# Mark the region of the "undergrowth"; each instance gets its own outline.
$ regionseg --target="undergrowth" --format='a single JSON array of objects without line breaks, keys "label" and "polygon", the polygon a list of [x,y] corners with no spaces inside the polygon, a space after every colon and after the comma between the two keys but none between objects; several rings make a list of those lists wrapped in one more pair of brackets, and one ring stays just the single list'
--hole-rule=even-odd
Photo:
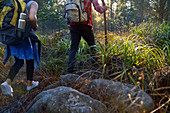
[{"label": "undergrowth", "polygon": [[[143,23],[140,25],[131,29],[130,35],[119,36],[112,33],[107,35],[108,40],[108,44],[104,46],[104,41],[105,35],[98,33],[96,36],[96,47],[95,45],[96,52],[95,56],[91,56],[89,51],[91,47],[88,46],[86,42],[82,39],[80,43],[80,47],[76,56],[77,61],[76,66],[78,70],[77,73],[84,73],[91,70],[94,70],[101,73],[102,78],[111,80],[115,81],[119,81],[123,83],[128,83],[139,87],[150,95],[153,99],[155,103],[156,107],[154,111],[166,112],[169,110],[169,106],[170,96],[169,98],[170,90],[170,56],[170,28],[169,23],[154,24],[150,21],[149,23]],[[59,76],[67,73],[67,67],[70,45],[70,36],[68,31],[63,31],[61,34],[55,33],[49,36],[43,35],[38,34],[39,37],[42,43],[41,61],[41,65],[37,70],[38,73],[46,77],[53,77],[57,79],[59,78]],[[0,63],[1,70],[0,75],[5,77],[4,75],[7,71],[4,65]],[[4,48],[0,48],[0,61],[4,60],[3,59],[4,53]]]}]

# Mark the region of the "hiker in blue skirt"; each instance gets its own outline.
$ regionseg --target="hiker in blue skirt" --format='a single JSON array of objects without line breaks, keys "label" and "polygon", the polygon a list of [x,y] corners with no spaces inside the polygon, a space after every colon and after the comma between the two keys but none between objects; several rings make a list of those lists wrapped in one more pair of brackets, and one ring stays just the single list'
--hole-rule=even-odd
[{"label": "hiker in blue skirt", "polygon": [[21,44],[14,46],[7,46],[3,63],[6,64],[6,63],[10,56],[14,56],[15,60],[15,62],[13,66],[11,68],[8,74],[6,81],[1,84],[0,87],[4,95],[8,95],[13,96],[13,89],[11,86],[12,81],[23,65],[24,64],[24,60],[26,61],[26,65],[27,81],[27,91],[31,90],[33,88],[38,86],[39,84],[39,82],[37,81],[33,81],[33,77],[34,69],[36,69],[38,65],[39,67],[40,61],[37,46],[35,42],[31,41],[31,39],[29,36],[33,35],[34,35],[34,30],[35,32],[38,28],[37,19],[36,13],[37,14],[38,7],[38,3],[35,1],[28,1],[30,0],[24,2],[28,3],[26,5],[26,13],[28,18],[29,18],[26,24],[26,28],[25,29],[27,33],[30,34],[28,37],[28,40],[23,41]]}]

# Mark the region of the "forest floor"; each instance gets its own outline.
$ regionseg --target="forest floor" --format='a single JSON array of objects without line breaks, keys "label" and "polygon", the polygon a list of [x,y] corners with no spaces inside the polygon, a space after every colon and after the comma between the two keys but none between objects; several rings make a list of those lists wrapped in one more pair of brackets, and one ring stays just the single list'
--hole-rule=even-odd
[{"label": "forest floor", "polygon": [[[33,89],[34,90],[28,91],[26,89],[26,74],[25,67],[27,66],[23,66],[20,70],[19,72],[14,79],[12,83],[13,91],[14,89],[13,96],[14,97],[9,96],[5,96],[3,95],[1,89],[0,92],[0,113],[2,113],[7,110],[8,110],[12,113],[22,113],[26,112],[26,106],[32,101],[34,97],[40,93],[44,87],[48,85],[49,84],[43,84],[48,82],[51,83],[56,80],[49,80],[50,78],[45,81],[42,82],[44,83],[40,83],[38,87]],[[35,81],[39,81],[43,79],[42,78],[39,74],[36,73],[36,70],[34,74],[34,79]],[[13,111],[10,110],[13,109]]]},{"label": "forest floor", "polygon": [[[56,78],[50,77],[45,77],[39,73],[39,69],[35,71],[34,76],[34,80],[40,82],[39,86],[34,89],[30,91],[27,91],[26,88],[26,66],[24,65],[16,76],[13,82],[12,81],[12,86],[14,90],[13,97],[8,96],[4,96],[0,89],[0,113],[2,113],[7,110],[11,112],[12,113],[24,113],[28,110],[26,108],[33,99],[41,92],[42,92],[43,88],[44,88],[49,85],[55,82],[56,80]],[[161,82],[158,83],[161,83],[167,79],[168,79],[169,75],[168,75],[164,77],[164,79],[162,78]],[[157,96],[154,98],[154,102],[157,99],[158,99],[157,102],[161,101],[159,100],[160,98],[156,98]],[[154,113],[163,113],[158,110],[158,111]],[[170,74],[170,71],[167,72]],[[7,67],[7,68],[11,69],[8,67]],[[169,112],[170,111],[166,112],[169,113]],[[170,91],[165,91],[168,92]],[[157,107],[159,106],[158,104]],[[152,97],[154,97],[153,95]]]}]

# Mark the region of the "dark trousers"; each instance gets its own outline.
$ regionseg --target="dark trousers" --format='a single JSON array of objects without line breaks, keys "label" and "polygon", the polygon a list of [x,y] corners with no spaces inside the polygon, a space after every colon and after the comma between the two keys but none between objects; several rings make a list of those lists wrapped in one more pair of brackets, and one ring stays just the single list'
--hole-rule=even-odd
[{"label": "dark trousers", "polygon": [[[94,35],[92,30],[91,27],[91,26],[84,24],[80,24],[82,25],[71,25],[70,31],[71,33],[71,48],[69,52],[69,58],[68,67],[68,71],[70,71],[74,68],[76,59],[75,58],[76,54],[78,50],[79,44],[81,39],[81,35],[85,41],[86,41],[89,46],[95,45]],[[91,48],[91,52],[93,53],[94,52],[94,48]]]},{"label": "dark trousers", "polygon": [[[23,65],[24,64],[24,60],[22,59],[20,59],[16,57],[13,58],[15,58],[15,62],[13,66],[11,68],[7,78],[9,78],[13,81],[14,78],[19,71]],[[26,65],[27,79],[28,80],[32,81],[33,79],[34,65],[34,59],[29,59],[31,60],[26,60]]]}]

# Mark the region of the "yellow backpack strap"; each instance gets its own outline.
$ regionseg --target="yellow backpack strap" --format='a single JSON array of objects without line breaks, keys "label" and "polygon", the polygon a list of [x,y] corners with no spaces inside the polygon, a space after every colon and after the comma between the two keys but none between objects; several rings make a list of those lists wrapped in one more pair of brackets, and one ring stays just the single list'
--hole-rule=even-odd
[{"label": "yellow backpack strap", "polygon": [[[24,12],[26,6],[26,2],[25,4],[24,0],[12,0],[12,3],[14,7],[14,13],[10,23],[11,25],[15,26],[18,20],[18,15],[19,17],[18,13],[18,9],[22,10],[19,12]],[[0,28],[2,28],[3,21],[5,16],[12,8],[13,7],[8,6],[4,6],[1,12],[0,13]],[[0,1],[3,2],[1,0]]]},{"label": "yellow backpack strap", "polygon": [[16,0],[12,0],[12,2],[15,8],[13,17],[10,23],[11,24],[15,26],[17,22],[19,14],[18,16],[18,8],[19,8],[18,4],[19,3],[21,7],[21,9],[22,11],[20,12],[24,12],[26,5],[26,3],[22,0],[18,0],[18,3],[17,2]]},{"label": "yellow backpack strap", "polygon": [[8,10],[9,12],[12,8],[8,6],[4,6],[1,12],[0,17],[1,15],[0,20],[0,27],[2,27],[3,20],[5,16],[8,12]]},{"label": "yellow backpack strap", "polygon": [[0,9],[0,27],[1,29],[2,25],[5,15],[12,9],[10,6],[5,6],[6,3],[3,3],[4,0],[0,0],[0,5],[2,5]]},{"label": "yellow backpack strap", "polygon": [[1,14],[2,9],[1,5],[4,5],[2,4],[1,3],[2,2],[5,0],[0,0],[0,11]]},{"label": "yellow backpack strap", "polygon": [[5,0],[0,0],[0,3],[4,1]]},{"label": "yellow backpack strap", "polygon": [[25,4],[24,0],[18,0],[20,3],[22,10],[22,12],[24,12],[26,7],[26,2]]}]

